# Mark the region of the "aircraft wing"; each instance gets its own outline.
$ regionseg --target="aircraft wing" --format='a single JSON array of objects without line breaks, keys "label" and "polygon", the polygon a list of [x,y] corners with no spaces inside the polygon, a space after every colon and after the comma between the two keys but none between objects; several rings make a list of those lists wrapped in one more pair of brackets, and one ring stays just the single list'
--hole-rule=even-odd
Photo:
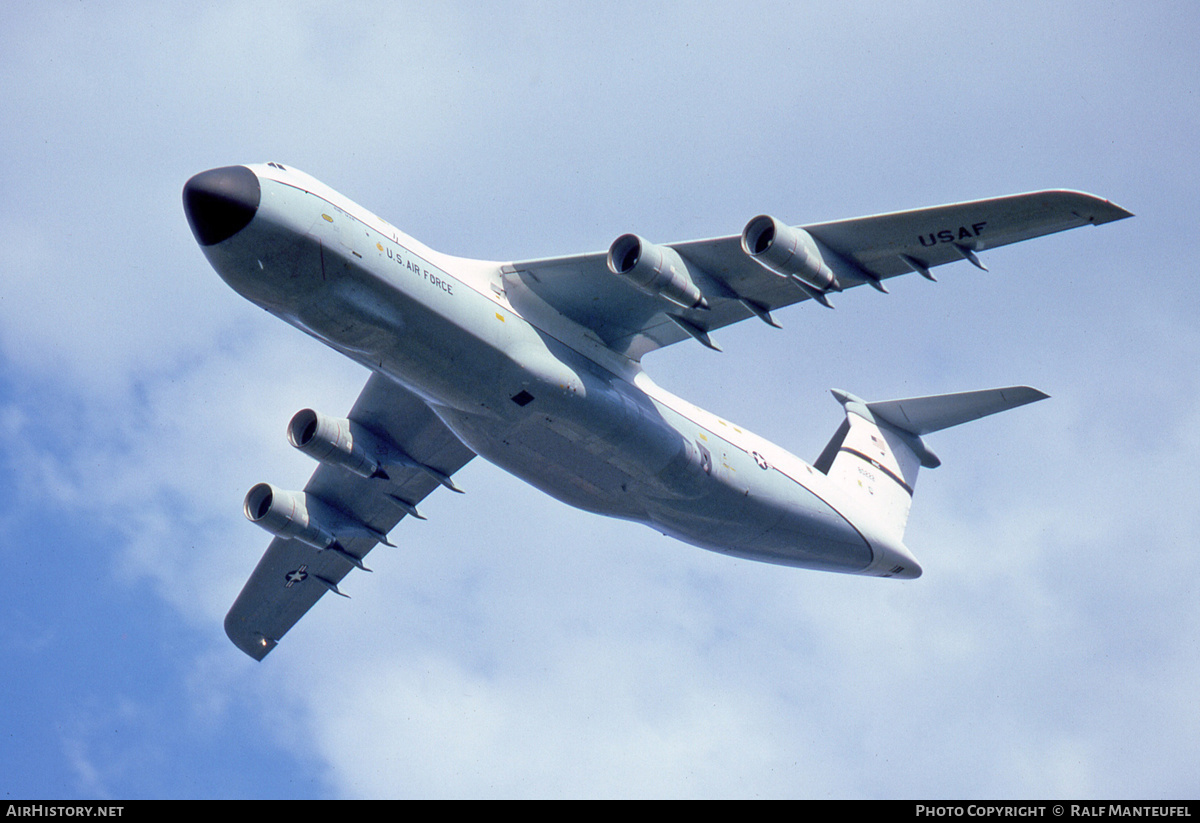
[{"label": "aircraft wing", "polygon": [[[707,332],[756,315],[775,326],[770,311],[820,295],[767,269],[743,251],[740,234],[726,237],[665,244],[679,254],[710,307],[685,309],[638,288],[608,269],[605,252],[514,262],[502,268],[509,283],[516,277],[529,293],[572,320],[592,330],[607,346],[638,360],[644,353],[691,337],[716,348]],[[1064,190],[1050,190],[803,226],[843,289],[868,283],[884,291],[883,280],[914,271],[933,279],[930,268],[966,258],[982,268],[977,252],[1084,225],[1097,225],[1132,216],[1127,210],[1094,195]]]},{"label": "aircraft wing", "polygon": [[[355,565],[334,551],[321,551],[299,540],[275,537],[225,618],[226,634],[241,650],[260,661],[327,590],[341,593],[336,586]],[[380,541],[366,530],[386,536],[401,519],[442,482],[421,468],[388,469],[388,478],[366,479],[338,466],[320,464],[304,489],[310,512],[315,504],[368,528],[339,536],[338,543],[347,553],[361,559]],[[377,373],[369,379],[349,415],[349,419],[390,440],[415,461],[449,477],[474,456],[417,396]]]}]

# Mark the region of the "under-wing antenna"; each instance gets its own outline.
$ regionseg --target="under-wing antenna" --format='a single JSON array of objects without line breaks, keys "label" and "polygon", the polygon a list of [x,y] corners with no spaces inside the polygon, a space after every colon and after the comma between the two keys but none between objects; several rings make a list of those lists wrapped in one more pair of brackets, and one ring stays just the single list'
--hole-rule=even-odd
[{"label": "under-wing antenna", "polygon": [[766,306],[746,298],[738,298],[739,302],[761,320],[774,328],[781,328],[780,324],[774,320]]},{"label": "under-wing antenna", "polygon": [[719,291],[724,299],[736,300],[757,317],[765,323],[775,328],[781,328],[780,324],[773,318],[767,305],[745,297],[738,293],[733,286],[721,280],[713,278],[713,288]]},{"label": "under-wing antenna", "polygon": [[881,293],[888,294],[889,291],[878,276],[861,267],[856,266],[854,273],[859,276],[871,286]]},{"label": "under-wing antenna", "polygon": [[984,271],[988,271],[987,267],[979,258],[973,250],[966,246],[958,244],[954,244],[955,249],[967,260],[980,269]]},{"label": "under-wing antenna", "polygon": [[336,531],[339,536],[346,537],[361,537],[370,539],[389,547],[395,547],[386,534],[363,523],[357,521],[352,523],[348,523],[339,527]]},{"label": "under-wing antenna", "polygon": [[317,575],[313,575],[313,578],[331,592],[335,594],[349,599],[350,596],[342,592],[335,583]]},{"label": "under-wing antenna", "polygon": [[373,571],[367,567],[366,568],[361,559],[352,554],[336,542],[321,551],[331,551],[361,570],[367,572]]},{"label": "under-wing antenna", "polygon": [[932,282],[937,282],[937,279],[926,265],[914,258],[905,254],[900,254],[899,257],[903,263],[909,267],[913,271],[919,274]]},{"label": "under-wing antenna", "polygon": [[710,349],[720,352],[722,349],[714,342],[706,331],[688,320],[671,313],[667,313],[667,316],[679,326],[684,331],[692,337]]},{"label": "under-wing antenna", "polygon": [[393,446],[395,453],[389,460],[389,462],[420,470],[428,474],[444,486],[452,491],[460,494],[464,492],[454,484],[450,477],[433,467],[415,460],[396,446]]},{"label": "under-wing antenna", "polygon": [[829,300],[824,292],[809,285],[799,278],[793,276],[789,278],[790,282],[797,286],[810,297],[826,307],[831,309],[835,308]]},{"label": "under-wing antenna", "polygon": [[426,520],[427,518],[420,514],[414,505],[396,495],[389,493],[385,493],[387,497],[403,509],[408,514],[420,520]]},{"label": "under-wing antenna", "polygon": [[[889,293],[881,278],[873,272],[861,265],[853,259],[833,250],[817,241],[823,257],[844,276],[858,279],[870,285],[878,291],[885,294]],[[841,286],[835,277],[834,285]]]}]

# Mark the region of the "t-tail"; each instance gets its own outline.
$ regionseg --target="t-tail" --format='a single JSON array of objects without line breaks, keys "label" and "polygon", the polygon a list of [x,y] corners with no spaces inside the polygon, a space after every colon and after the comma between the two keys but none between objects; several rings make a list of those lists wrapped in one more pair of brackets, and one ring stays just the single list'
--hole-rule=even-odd
[{"label": "t-tail", "polygon": [[860,514],[868,518],[881,536],[901,544],[919,468],[936,468],[941,462],[923,443],[923,435],[1043,399],[1049,395],[1030,387],[1017,386],[976,391],[875,402],[867,402],[847,392],[834,389],[832,393],[844,407],[846,418],[814,465],[857,502]]}]

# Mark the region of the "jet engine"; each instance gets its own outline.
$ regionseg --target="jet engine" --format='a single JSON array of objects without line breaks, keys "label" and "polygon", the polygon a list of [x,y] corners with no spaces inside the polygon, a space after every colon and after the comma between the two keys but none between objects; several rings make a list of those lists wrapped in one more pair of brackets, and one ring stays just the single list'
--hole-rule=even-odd
[{"label": "jet engine", "polygon": [[791,227],[768,215],[760,215],[749,221],[742,234],[741,243],[743,251],[766,269],[784,277],[793,277],[822,293],[828,290],[839,291],[840,287],[832,271],[824,261],[815,241],[809,233],[799,228]]},{"label": "jet engine", "polygon": [[709,309],[708,304],[680,255],[671,248],[653,244],[634,234],[625,234],[615,240],[610,247],[607,258],[609,271],[628,280],[638,289],[648,294],[662,297],[686,309],[700,308]]},{"label": "jet engine", "polygon": [[289,423],[287,431],[289,442],[302,452],[322,463],[337,465],[364,478],[387,477],[379,461],[369,455],[369,451],[380,451],[369,440],[369,436],[362,433],[346,419],[330,418],[311,409],[304,409],[294,415]]},{"label": "jet engine", "polygon": [[309,514],[304,494],[279,489],[267,483],[259,483],[250,489],[245,498],[243,511],[249,520],[277,537],[297,540],[321,550],[333,547],[337,542],[334,534]]}]

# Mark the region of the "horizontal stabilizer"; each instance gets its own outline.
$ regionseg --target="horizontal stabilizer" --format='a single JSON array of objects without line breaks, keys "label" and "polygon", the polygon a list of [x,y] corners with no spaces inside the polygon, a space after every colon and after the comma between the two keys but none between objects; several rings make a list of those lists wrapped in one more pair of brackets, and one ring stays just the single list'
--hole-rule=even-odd
[{"label": "horizontal stabilizer", "polygon": [[867,403],[867,407],[876,417],[901,430],[916,435],[927,434],[1047,398],[1047,394],[1026,385],[1003,388]]},{"label": "horizontal stabilizer", "polygon": [[867,402],[847,392],[835,389],[831,392],[843,406],[847,417],[813,466],[859,502],[863,511],[874,519],[878,527],[898,540],[902,540],[919,468],[936,468],[942,462],[923,444],[923,435],[1043,399],[1049,396],[1031,387],[1015,386],[1003,388],[875,402]]}]

